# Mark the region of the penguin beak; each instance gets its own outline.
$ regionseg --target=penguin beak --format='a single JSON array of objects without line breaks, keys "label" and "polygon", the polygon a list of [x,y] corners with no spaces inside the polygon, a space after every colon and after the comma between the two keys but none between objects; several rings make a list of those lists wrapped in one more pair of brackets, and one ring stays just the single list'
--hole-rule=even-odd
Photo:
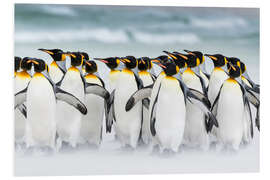
[{"label": "penguin beak", "polygon": [[32,63],[37,65],[40,64],[36,61],[31,59],[26,62],[28,63]]},{"label": "penguin beak", "polygon": [[192,51],[188,50],[185,49],[184,51],[191,55],[196,56]]},{"label": "penguin beak", "polygon": [[177,59],[175,55],[172,55],[174,54],[167,51],[162,51],[167,54],[172,58],[175,59]]},{"label": "penguin beak", "polygon": [[156,63],[154,64],[159,63],[161,62],[157,59],[151,59],[151,62]]},{"label": "penguin beak", "polygon": [[215,61],[217,61],[217,57],[207,54],[204,55],[210,58]]},{"label": "penguin beak", "polygon": [[183,58],[183,59],[188,60],[188,57],[185,55],[181,53],[177,53],[177,55],[178,55]]},{"label": "penguin beak", "polygon": [[230,62],[228,62],[229,66],[230,66],[229,70],[232,68],[235,72],[236,70],[236,69],[232,63]]},{"label": "penguin beak", "polygon": [[97,60],[102,62],[106,64],[109,63],[109,62],[103,59],[99,58],[94,58],[94,60]]},{"label": "penguin beak", "polygon": [[46,49],[40,48],[41,49],[37,49],[39,50],[47,53],[51,55],[54,55],[54,53]]}]

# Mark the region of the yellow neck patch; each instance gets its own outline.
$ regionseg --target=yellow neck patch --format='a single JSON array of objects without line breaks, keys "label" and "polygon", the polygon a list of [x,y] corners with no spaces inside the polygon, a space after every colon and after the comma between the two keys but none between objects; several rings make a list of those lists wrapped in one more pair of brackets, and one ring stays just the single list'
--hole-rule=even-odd
[{"label": "yellow neck patch", "polygon": [[236,80],[232,78],[228,78],[227,81],[231,83],[237,83],[237,81]]},{"label": "yellow neck patch", "polygon": [[68,70],[68,71],[72,71],[79,72],[78,68],[74,67],[76,66],[71,66]]},{"label": "yellow neck patch", "polygon": [[112,70],[111,69],[110,74],[115,74],[121,72],[118,70]]},{"label": "yellow neck patch", "polygon": [[144,76],[149,75],[149,72],[148,72],[144,70],[143,71],[139,71],[138,73],[140,76]]},{"label": "yellow neck patch", "polygon": [[191,74],[194,75],[195,74],[191,69],[189,66],[184,72],[185,73]]},{"label": "yellow neck patch", "polygon": [[171,76],[166,76],[164,77],[168,80],[174,80],[172,81],[176,80],[176,78]]},{"label": "yellow neck patch", "polygon": [[216,67],[215,66],[214,71],[225,71],[220,67]]},{"label": "yellow neck patch", "polygon": [[50,65],[50,66],[58,68],[58,66],[56,62],[54,60]]},{"label": "yellow neck patch", "polygon": [[16,76],[18,76],[18,77],[23,79],[27,78],[31,78],[31,76],[26,72],[28,71],[23,70],[25,71],[17,72]]},{"label": "yellow neck patch", "polygon": [[129,69],[125,68],[121,71],[128,74],[133,75],[133,71],[132,71]]},{"label": "yellow neck patch", "polygon": [[36,72],[33,77],[44,77],[44,75],[42,73],[38,72]]},{"label": "yellow neck patch", "polygon": [[92,74],[88,74],[84,77],[87,79],[98,79],[96,75]]}]

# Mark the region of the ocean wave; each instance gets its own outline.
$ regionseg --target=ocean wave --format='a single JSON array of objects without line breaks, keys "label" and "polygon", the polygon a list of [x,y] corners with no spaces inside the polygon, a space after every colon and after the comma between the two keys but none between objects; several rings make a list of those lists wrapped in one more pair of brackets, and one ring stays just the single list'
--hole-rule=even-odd
[{"label": "ocean wave", "polygon": [[58,15],[71,16],[77,16],[77,14],[71,7],[67,6],[53,5],[55,6],[49,5],[42,5],[44,6],[40,6],[41,10],[46,13],[54,15]]},{"label": "ocean wave", "polygon": [[244,18],[235,17],[231,17],[229,18],[211,18],[207,19],[199,18],[192,18],[191,21],[191,25],[195,27],[207,29],[221,29],[219,30],[226,29],[233,29],[241,27],[241,28],[245,28],[248,26],[248,22],[243,19]]},{"label": "ocean wave", "polygon": [[155,43],[155,44],[184,43],[192,44],[200,41],[199,37],[195,34],[191,33],[152,33],[136,31],[115,30],[111,30],[104,28],[98,29],[92,29],[70,30],[57,31],[55,32],[43,31],[31,32],[27,31],[19,32],[15,32],[15,42],[20,43],[28,43],[51,42],[71,42],[78,41],[82,42],[89,41],[94,41],[104,43],[126,43],[135,42],[148,44]]}]

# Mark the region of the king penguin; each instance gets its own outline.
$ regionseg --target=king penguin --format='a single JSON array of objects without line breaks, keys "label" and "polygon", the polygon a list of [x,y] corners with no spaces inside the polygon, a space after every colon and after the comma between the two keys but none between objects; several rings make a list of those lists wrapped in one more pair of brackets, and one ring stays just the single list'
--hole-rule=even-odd
[{"label": "king penguin", "polygon": [[[17,93],[22,90],[26,88],[31,79],[31,75],[27,72],[31,70],[31,64],[27,64],[27,62],[29,59],[29,57],[26,57],[22,59],[18,57],[15,57],[15,69],[16,75],[14,79],[15,85],[15,93]],[[25,125],[27,116],[27,112],[26,108],[25,103],[15,109],[15,143],[18,145],[24,143],[25,129]]]},{"label": "king penguin", "polygon": [[45,49],[41,48],[37,50],[39,50],[48,53],[53,59],[52,63],[49,66],[49,70],[50,68],[49,74],[53,82],[57,84],[58,83],[62,80],[63,77],[66,72],[65,59],[66,61],[66,53],[65,53],[60,49]]},{"label": "king penguin", "polygon": [[[152,67],[153,66],[151,61],[150,58],[146,57],[142,57],[138,59],[138,68],[139,72],[138,73],[139,77],[142,81],[143,87],[145,87],[153,84],[155,80],[155,77],[149,71],[148,73],[148,69],[151,69]],[[150,122],[148,116],[149,116],[149,112],[147,108],[143,106],[142,113],[142,126],[141,133],[142,139],[145,144],[149,144],[150,140],[151,142]]]},{"label": "king penguin", "polygon": [[[184,137],[184,141],[187,146],[194,147],[199,147],[204,150],[208,150],[210,142],[209,140],[207,120],[206,121],[205,115],[202,110],[190,102],[188,100],[186,107],[186,119]],[[178,55],[186,59],[187,67],[187,68],[183,73],[182,78],[183,76],[183,81],[187,86],[188,87],[196,90],[202,93],[207,97],[206,87],[205,86],[204,81],[200,76],[198,72],[196,72],[196,68],[200,65],[200,61],[197,57],[192,54],[187,54],[187,55],[179,53]]]},{"label": "king penguin", "polygon": [[[228,146],[232,149],[237,151],[239,148],[239,146],[242,141],[245,129],[244,122],[245,106],[249,106],[248,100],[246,94],[246,92],[243,86],[236,80],[241,76],[241,72],[239,67],[232,64],[232,63],[228,62],[228,67],[229,65],[228,72],[229,78],[225,81],[221,87],[217,97],[216,98],[212,107],[212,111],[216,112],[216,117],[220,126],[217,130],[217,134],[218,142],[221,148]],[[249,109],[249,118],[252,119],[250,108]]]},{"label": "king penguin", "polygon": [[[103,114],[104,116],[104,99],[94,94],[86,94],[85,100],[85,104],[88,110],[88,111],[87,115],[83,116],[82,118],[80,134],[83,141],[83,143],[87,142],[98,147],[100,145],[102,138]],[[97,84],[105,88],[105,86],[103,80],[99,77],[97,64],[93,61],[87,60],[89,61],[84,61],[85,66],[85,76],[84,76],[86,83],[90,83]]]},{"label": "king penguin", "polygon": [[127,112],[125,110],[125,105],[129,97],[136,91],[142,87],[142,82],[132,70],[137,67],[137,61],[135,57],[131,56],[127,56],[120,59],[124,63],[125,67],[121,72],[118,79],[115,91],[114,100],[114,108],[115,126],[116,134],[119,139],[121,143],[122,147],[130,147],[136,149],[139,138],[141,128],[142,114],[142,103],[138,103],[131,111]]},{"label": "king penguin", "polygon": [[[150,115],[150,128],[153,139],[152,145],[153,147],[157,145],[160,147],[160,152],[162,152],[166,149],[170,151],[177,152],[179,147],[182,142],[183,136],[184,135],[186,118],[185,119],[186,111],[186,101],[189,101],[195,105],[202,109],[202,110],[216,126],[218,126],[217,122],[215,118],[212,114],[210,110],[210,103],[208,99],[203,94],[196,90],[190,89],[182,82],[178,66],[171,62],[165,63],[158,63],[163,68],[165,75],[159,84],[157,94],[154,100],[152,109],[149,109]],[[143,99],[150,97],[152,88],[153,87],[149,86],[141,89],[134,93],[127,102],[126,107],[126,111],[130,111],[135,105]]]},{"label": "king penguin", "polygon": [[34,74],[32,78],[27,87],[23,90],[15,94],[15,108],[21,105],[26,101],[27,111],[27,117],[25,135],[25,139],[27,148],[32,147],[37,148],[41,148],[48,147],[55,151],[56,122],[55,118],[56,108],[56,100],[60,100],[78,109],[80,113],[87,114],[87,109],[84,104],[72,95],[62,90],[55,85],[50,78],[48,74],[48,69],[47,65],[43,60],[39,59],[28,59],[27,64],[34,64]]},{"label": "king penguin", "polygon": [[[62,102],[57,102],[57,132],[58,136],[57,143],[57,151],[62,147],[62,141],[66,142],[74,148],[76,147],[78,142],[79,142],[81,123],[82,114],[77,111],[73,108]],[[78,52],[76,52],[67,54],[71,57],[71,67],[67,71],[64,76],[60,84],[60,88],[72,94],[77,97],[80,101],[85,102],[85,98],[84,81],[80,69],[82,65],[84,57]]]}]

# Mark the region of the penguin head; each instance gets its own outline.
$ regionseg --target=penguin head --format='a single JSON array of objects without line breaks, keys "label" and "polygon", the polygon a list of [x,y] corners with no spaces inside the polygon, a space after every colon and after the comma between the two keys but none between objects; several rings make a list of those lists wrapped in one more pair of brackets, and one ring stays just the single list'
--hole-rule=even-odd
[{"label": "penguin head", "polygon": [[174,51],[176,52],[171,53],[167,51],[162,51],[165,53],[169,55],[174,63],[181,69],[185,67],[186,67],[186,60],[182,57],[179,55],[177,55],[181,53]]},{"label": "penguin head", "polygon": [[67,54],[60,49],[47,49],[39,48],[41,49],[37,49],[39,50],[47,53],[52,57],[54,61],[64,61],[66,60],[66,56]]},{"label": "penguin head", "polygon": [[141,71],[145,71],[149,69],[151,69],[151,62],[150,58],[146,57],[142,57],[138,59],[138,69]]},{"label": "penguin head", "polygon": [[22,59],[23,58],[15,56],[14,59],[14,66],[15,64],[14,71],[17,72],[20,68],[20,66]]},{"label": "penguin head", "polygon": [[221,54],[215,54],[213,55],[207,54],[204,55],[208,57],[213,61],[215,67],[222,67],[228,63],[228,61],[226,57]]},{"label": "penguin head", "polygon": [[89,59],[89,57],[88,53],[84,52],[79,52],[81,55],[82,57],[83,55],[83,59],[88,61]]},{"label": "penguin head", "polygon": [[84,56],[79,52],[68,52],[69,57],[70,55],[71,62],[71,66],[78,67],[76,66],[80,66],[82,65],[84,60]]},{"label": "penguin head", "polygon": [[85,65],[85,70],[87,73],[92,74],[96,72],[97,72],[97,66],[96,62],[95,62],[91,60],[86,60],[88,61],[84,61]]},{"label": "penguin head", "polygon": [[28,61],[30,64],[31,62],[34,67],[34,71],[40,73],[44,71],[48,72],[48,67],[44,60],[40,59],[33,59]]},{"label": "penguin head", "polygon": [[179,67],[175,64],[171,62],[168,62],[164,63],[160,63],[158,64],[163,70],[167,76],[173,76],[179,73]]},{"label": "penguin head", "polygon": [[106,66],[112,70],[116,69],[120,63],[120,58],[118,57],[110,57],[106,58],[94,58],[94,60],[97,60],[102,62],[106,64]]},{"label": "penguin head", "polygon": [[155,58],[153,58],[152,57],[151,62],[163,63],[170,62],[170,58],[169,57],[165,55],[162,55]]},{"label": "penguin head", "polygon": [[[175,60],[174,62],[178,65],[179,63],[181,67],[181,68],[186,67],[193,68],[199,65],[200,63],[198,59],[199,58],[197,58],[193,55],[189,54],[185,54],[177,52],[176,52],[179,57],[179,59],[180,61]],[[185,64],[183,63],[184,60]],[[180,62],[181,60],[182,62]]]},{"label": "penguin head", "polygon": [[200,63],[198,64],[200,64],[204,63],[205,59],[203,53],[199,51],[195,51],[185,50],[184,51],[191,55],[195,56],[196,57],[196,61],[200,60],[199,61]]},{"label": "penguin head", "polygon": [[120,59],[122,63],[123,62],[125,64],[126,68],[131,69],[138,67],[137,66],[137,59],[133,56],[125,56],[127,57],[123,57]]},{"label": "penguin head", "polygon": [[241,71],[239,66],[235,65],[234,65],[230,62],[228,62],[228,75],[232,78],[236,78],[240,76],[241,75]]},{"label": "penguin head", "polygon": [[[242,74],[244,74],[246,70],[246,68],[245,64],[241,61],[240,60],[239,58],[233,57],[228,57],[227,60],[235,66],[236,66],[240,67],[241,73]],[[229,65],[226,66],[229,68]]]},{"label": "penguin head", "polygon": [[21,65],[20,66],[22,70],[26,71],[30,71],[32,67],[32,63],[31,60],[35,58],[25,57],[21,60]]}]

